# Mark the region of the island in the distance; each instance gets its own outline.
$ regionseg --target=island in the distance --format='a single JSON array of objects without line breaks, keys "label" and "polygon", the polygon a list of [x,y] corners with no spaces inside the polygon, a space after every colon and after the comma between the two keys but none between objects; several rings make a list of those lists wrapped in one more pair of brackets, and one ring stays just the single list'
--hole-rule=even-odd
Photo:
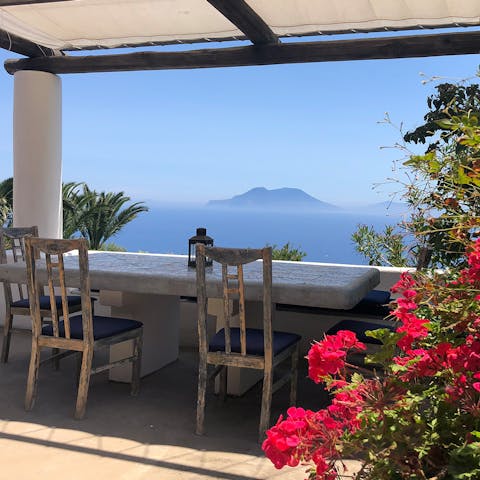
[{"label": "island in the distance", "polygon": [[309,209],[335,210],[340,208],[334,205],[317,199],[300,189],[294,188],[282,188],[269,190],[263,187],[256,187],[242,194],[231,197],[233,198],[222,200],[212,200],[207,203],[208,207],[235,208],[264,209],[294,209],[298,208]]}]

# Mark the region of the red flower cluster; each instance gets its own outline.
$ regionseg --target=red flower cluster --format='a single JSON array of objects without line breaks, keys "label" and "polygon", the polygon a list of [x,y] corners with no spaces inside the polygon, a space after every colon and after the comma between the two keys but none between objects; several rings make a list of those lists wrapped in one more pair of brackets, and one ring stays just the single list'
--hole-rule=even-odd
[{"label": "red flower cluster", "polygon": [[[478,382],[473,382],[472,386],[476,391],[480,392],[480,381]],[[473,375],[474,379],[476,379],[480,380],[480,373],[477,373]]]},{"label": "red flower cluster", "polygon": [[[406,382],[427,377],[440,376],[444,379],[447,398],[451,401],[457,401],[473,391],[480,391],[477,381],[480,377],[480,321],[478,315],[478,303],[480,295],[476,294],[472,303],[470,290],[473,286],[473,292],[480,290],[480,238],[473,244],[468,256],[468,267],[461,271],[457,280],[447,283],[446,288],[450,287],[449,294],[443,300],[445,304],[462,301],[471,308],[452,312],[452,328],[457,345],[451,342],[441,342],[425,347],[413,348],[413,344],[428,337],[430,320],[417,317],[413,311],[419,307],[415,301],[417,296],[415,280],[407,273],[403,274],[400,280],[392,290],[402,293],[402,298],[397,299],[397,308],[392,312],[402,324],[396,331],[405,334],[397,343],[404,354],[393,358],[394,364],[408,368],[399,377]],[[472,404],[467,408],[471,411],[479,409]],[[437,310],[442,310],[441,300],[436,306]],[[466,336],[465,330],[472,332]],[[468,285],[468,289],[460,288]],[[449,310],[443,306],[444,312]]]},{"label": "red flower cluster", "polygon": [[428,334],[428,330],[427,326],[430,320],[419,318],[412,311],[418,307],[417,303],[414,301],[417,296],[417,291],[413,289],[415,286],[415,282],[413,278],[408,272],[403,272],[399,281],[392,289],[393,292],[402,292],[402,297],[397,300],[397,308],[391,313],[401,322],[401,326],[397,330],[398,333],[404,333],[404,335],[397,343],[400,348],[405,351],[410,350],[414,341],[425,338]]},{"label": "red flower cluster", "polygon": [[309,364],[309,377],[316,383],[324,382],[327,376],[337,374],[344,371],[347,354],[350,350],[362,351],[366,349],[365,343],[359,342],[356,336],[352,331],[342,330],[335,335],[325,335],[324,340],[314,343],[310,349],[307,356]]},{"label": "red flower cluster", "polygon": [[[455,402],[464,398],[475,391],[480,392],[480,385],[476,380],[480,379],[480,334],[476,338],[472,335],[468,335],[464,344],[454,348],[449,349],[446,353],[446,367],[451,373],[451,384],[446,386],[446,392],[451,402]],[[476,404],[469,402],[463,407],[480,416],[480,404]]]},{"label": "red flower cluster", "polygon": [[[341,459],[349,440],[359,439],[359,448],[367,448],[368,431],[387,418],[389,411],[404,409],[408,416],[414,404],[408,394],[411,387],[417,402],[422,385],[426,386],[425,402],[420,409],[422,418],[432,403],[432,387],[435,391],[435,402],[443,402],[443,411],[447,412],[450,407],[453,416],[469,415],[471,419],[480,417],[480,278],[480,238],[468,253],[468,267],[460,272],[458,278],[451,282],[444,281],[432,287],[417,281],[412,275],[405,272],[392,290],[401,294],[393,314],[401,323],[393,337],[398,347],[397,356],[389,357],[385,364],[387,377],[368,380],[358,376],[353,380],[346,380],[347,353],[366,349],[353,332],[340,331],[335,335],[326,335],[323,340],[312,345],[308,353],[309,377],[316,383],[324,382],[332,395],[332,403],[325,409],[316,412],[293,407],[288,410],[286,419],[280,417],[276,425],[269,430],[262,447],[277,469],[286,465],[296,466],[302,463],[314,463],[314,469],[310,471],[310,480],[334,480],[338,478],[334,463]],[[464,438],[467,443],[472,434],[467,428]],[[404,459],[399,459],[401,468],[405,467]],[[469,425],[462,420],[458,425]]]},{"label": "red flower cluster", "polygon": [[327,407],[328,412],[337,419],[342,419],[343,423],[343,427],[353,432],[357,430],[360,426],[360,422],[357,415],[361,412],[364,399],[362,395],[358,389],[352,389],[350,390],[344,390],[336,391],[331,405]]},{"label": "red flower cluster", "polygon": [[355,334],[349,331],[340,331],[335,335],[326,335],[323,340],[312,345],[307,356],[309,363],[309,377],[317,383],[324,381],[332,375],[341,377],[328,384],[327,389],[335,389],[333,401],[328,408],[316,412],[293,407],[287,411],[287,418],[280,417],[276,425],[267,431],[267,437],[262,446],[266,455],[278,469],[286,465],[295,466],[302,462],[313,462],[315,466],[314,477],[319,480],[336,480],[335,460],[340,459],[337,450],[339,439],[346,430],[353,432],[360,427],[358,416],[361,410],[362,395],[354,389],[344,390],[340,389],[346,384],[344,374],[347,354],[351,351],[365,350],[366,346],[358,340]]},{"label": "red flower cluster", "polygon": [[405,292],[403,291],[412,290],[416,285],[415,281],[413,278],[408,272],[405,272],[401,273],[400,278],[396,284],[391,288],[392,293]]},{"label": "red flower cluster", "polygon": [[455,284],[478,285],[480,282],[480,239],[477,239],[477,241],[473,243],[468,254],[467,263],[468,261],[468,267],[461,271],[459,279],[451,284],[457,285]]},{"label": "red flower cluster", "polygon": [[480,282],[480,239],[477,239],[468,255],[468,263],[469,267],[464,272],[464,276],[470,279],[472,283],[475,282]]},{"label": "red flower cluster", "polygon": [[343,423],[331,416],[327,410],[322,410],[315,412],[301,408],[290,407],[287,412],[288,417],[284,420],[281,415],[276,425],[267,431],[267,437],[262,446],[264,452],[278,470],[286,465],[291,466],[296,466],[301,462],[313,461],[316,465],[318,479],[331,480],[336,479],[336,474],[333,460],[326,460],[335,450],[335,446],[343,432]]}]

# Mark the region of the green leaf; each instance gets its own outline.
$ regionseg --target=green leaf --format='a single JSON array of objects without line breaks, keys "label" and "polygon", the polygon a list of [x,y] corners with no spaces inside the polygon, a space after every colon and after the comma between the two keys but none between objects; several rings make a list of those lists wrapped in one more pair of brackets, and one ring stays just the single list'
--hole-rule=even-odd
[{"label": "green leaf", "polygon": [[465,172],[465,169],[461,166],[460,166],[457,171],[458,179],[459,183],[466,185],[468,185],[472,183],[472,178],[468,176]]},{"label": "green leaf", "polygon": [[436,122],[435,123],[440,127],[447,130],[451,130],[458,127],[457,122],[454,121],[450,119],[444,118],[446,119],[442,119],[436,120]]}]

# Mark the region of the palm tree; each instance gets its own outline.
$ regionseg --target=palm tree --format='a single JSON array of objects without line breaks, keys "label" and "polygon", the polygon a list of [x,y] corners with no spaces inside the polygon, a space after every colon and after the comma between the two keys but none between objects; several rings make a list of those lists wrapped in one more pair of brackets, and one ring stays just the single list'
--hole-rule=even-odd
[{"label": "palm tree", "polygon": [[0,226],[5,226],[3,225],[8,224],[9,217],[11,212],[7,203],[6,199],[2,197],[0,197]]},{"label": "palm tree", "polygon": [[[137,202],[128,206],[124,205],[132,200],[122,192],[97,192],[91,189],[83,182],[70,182],[62,184],[63,208],[63,235],[65,239],[80,235],[86,238],[91,249],[100,249],[107,246],[106,241],[121,230],[124,226],[135,218],[140,213],[149,210],[142,202]],[[8,178],[0,182],[0,226],[11,223],[13,211],[13,178]],[[115,244],[111,244],[109,248],[114,248]]]},{"label": "palm tree", "polygon": [[[137,217],[138,214],[149,210],[142,202],[138,202],[125,206],[131,199],[122,192],[97,192],[94,190],[90,190],[86,184],[81,184],[82,188],[81,192],[78,191],[79,184],[67,184],[65,191],[70,193],[69,200],[71,204],[67,205],[67,210],[74,213],[68,218],[75,220],[76,230],[84,237],[88,240],[90,249],[98,250],[102,248],[107,240],[118,232],[128,223]],[[72,227],[68,224],[70,231],[73,236]]]},{"label": "palm tree", "polygon": [[79,214],[82,210],[82,206],[81,195],[78,190],[85,184],[82,182],[70,182],[62,184],[63,210],[63,238],[71,238],[79,231],[78,222],[78,218]]},{"label": "palm tree", "polygon": [[0,226],[11,223],[12,219],[13,211],[13,179],[11,176],[0,183]]}]

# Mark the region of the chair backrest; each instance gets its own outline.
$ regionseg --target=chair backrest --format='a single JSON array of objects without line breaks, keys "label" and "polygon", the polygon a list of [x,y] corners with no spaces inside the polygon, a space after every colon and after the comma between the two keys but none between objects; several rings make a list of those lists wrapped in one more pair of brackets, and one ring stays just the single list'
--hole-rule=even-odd
[{"label": "chair backrest", "polygon": [[[261,249],[247,249],[210,247],[200,244],[196,244],[197,300],[199,307],[198,323],[200,351],[208,351],[208,346],[206,322],[207,318],[207,304],[208,300],[205,273],[205,261],[206,257],[220,264],[222,269],[222,292],[225,327],[225,354],[231,354],[231,336],[230,331],[232,324],[230,304],[232,300],[238,300],[238,307],[241,356],[247,356],[246,337],[245,296],[245,288],[243,266],[257,260],[263,260],[263,314],[264,348],[266,358],[272,357],[272,248],[268,247]],[[233,274],[229,268],[234,268]]]},{"label": "chair backrest", "polygon": [[[7,250],[12,249],[12,254],[13,262],[25,261],[25,238],[30,237],[38,237],[38,226],[33,226],[31,227],[22,227],[0,228],[0,263],[4,264],[8,263]],[[13,286],[15,285],[20,299],[25,299],[25,293],[22,284],[13,284],[4,280],[4,290],[6,302],[11,303],[13,300]]]},{"label": "chair backrest", "polygon": [[[30,302],[30,307],[33,324],[33,335],[39,337],[42,331],[42,324],[40,312],[39,297],[42,293],[39,285],[44,283],[45,277],[39,278],[40,270],[46,272],[46,282],[50,302],[53,337],[57,338],[71,339],[70,321],[68,315],[68,295],[64,264],[64,254],[78,249],[79,283],[74,284],[70,283],[68,286],[79,287],[81,292],[83,331],[83,341],[93,343],[93,331],[87,244],[85,239],[50,239],[30,237],[25,239],[27,274],[27,280]],[[64,327],[64,336],[60,333],[59,322],[63,315]],[[61,297],[61,310],[57,306],[56,295]],[[41,267],[45,263],[45,270]]]}]

